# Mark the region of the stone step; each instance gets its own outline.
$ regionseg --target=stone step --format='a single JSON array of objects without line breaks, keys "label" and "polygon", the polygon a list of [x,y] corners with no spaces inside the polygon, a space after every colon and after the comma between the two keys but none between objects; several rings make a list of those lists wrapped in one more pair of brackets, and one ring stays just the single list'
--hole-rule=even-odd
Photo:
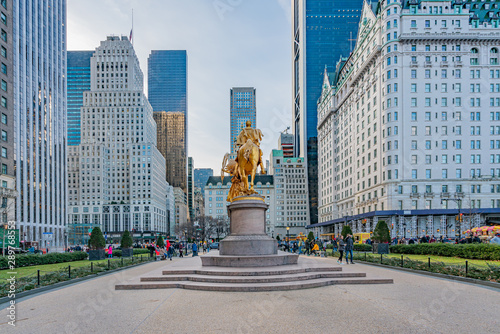
[{"label": "stone step", "polygon": [[182,275],[180,276],[168,275],[156,277],[141,277],[140,281],[143,282],[185,281],[215,283],[236,283],[240,284],[253,283],[263,283],[286,282],[300,281],[323,278],[343,278],[366,277],[366,273],[353,273],[331,272],[320,272],[318,273],[304,273],[289,275],[254,276],[253,277],[245,276],[219,276],[197,275]]},{"label": "stone step", "polygon": [[316,272],[334,272],[342,271],[342,267],[317,267],[309,268],[287,269],[279,269],[275,270],[252,268],[252,270],[243,270],[239,267],[238,270],[226,270],[229,268],[212,267],[214,268],[197,270],[198,269],[188,270],[166,270],[162,271],[162,275],[204,275],[227,276],[265,276],[286,275],[303,273]]},{"label": "stone step", "polygon": [[154,289],[165,289],[178,288],[194,290],[236,292],[278,291],[295,290],[320,287],[332,285],[357,284],[393,284],[393,279],[367,278],[319,278],[315,279],[289,282],[278,282],[253,284],[225,283],[194,282],[188,281],[163,283],[155,282],[142,282],[116,285],[114,289],[119,290]]}]

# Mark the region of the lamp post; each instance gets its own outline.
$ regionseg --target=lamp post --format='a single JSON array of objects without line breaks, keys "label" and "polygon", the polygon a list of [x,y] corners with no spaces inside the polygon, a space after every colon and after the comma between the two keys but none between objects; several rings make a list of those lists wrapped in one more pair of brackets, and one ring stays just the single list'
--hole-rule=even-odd
[{"label": "lamp post", "polygon": [[289,231],[290,227],[288,226],[286,227],[287,233],[287,242],[288,250],[291,250],[289,249],[290,247]]}]

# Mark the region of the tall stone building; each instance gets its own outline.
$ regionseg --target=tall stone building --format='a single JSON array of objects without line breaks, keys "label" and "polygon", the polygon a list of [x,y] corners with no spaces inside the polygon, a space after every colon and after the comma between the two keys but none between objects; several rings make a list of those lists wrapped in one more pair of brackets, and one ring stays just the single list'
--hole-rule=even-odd
[{"label": "tall stone building", "polygon": [[196,218],[194,207],[194,160],[192,157],[188,157],[188,162],[187,183],[187,201],[190,221],[192,221]]},{"label": "tall stone building", "polygon": [[10,221],[15,220],[15,199],[18,194],[16,190],[16,184],[14,150],[14,144],[15,140],[14,131],[14,88],[13,62],[12,58],[13,50],[13,36],[12,31],[13,7],[12,2],[4,1],[0,3],[0,33],[1,62],[0,75],[1,84],[0,97],[1,101],[0,106],[1,117],[0,122],[1,143],[0,166],[0,219],[2,224],[1,228]]},{"label": "tall stone building", "polygon": [[[39,246],[64,246],[64,235],[67,219],[67,165],[66,147],[67,143],[66,116],[66,0],[17,0],[15,1],[1,1],[0,10],[12,8],[15,14],[6,24],[13,24],[12,48],[7,51],[3,32],[0,58],[5,65],[10,57],[13,62],[11,68],[1,68],[12,74],[14,84],[9,87],[9,82],[2,82],[1,93],[13,92],[12,101],[5,101],[13,105],[15,118],[7,119],[7,124],[14,139],[14,149],[2,151],[3,158],[11,159],[15,157],[16,186],[19,193],[16,204],[16,219],[23,240],[39,242]],[[11,29],[0,23],[6,31]]]},{"label": "tall stone building", "polygon": [[499,57],[500,35],[500,9],[493,1],[384,1],[364,5],[356,46],[352,54],[339,62],[335,72],[325,72],[321,98],[318,103],[320,224],[311,226],[337,235],[345,224],[349,224],[354,232],[370,232],[380,219],[387,222],[393,237],[416,237],[427,235],[461,237],[467,229],[480,226],[486,222],[496,222],[500,214],[500,76]]},{"label": "tall stone building", "polygon": [[274,179],[275,195],[274,209],[276,213],[276,219],[274,225],[274,232],[282,238],[288,235],[294,237],[306,234],[306,227],[309,223],[309,206],[307,188],[307,167],[303,158],[285,157],[283,150],[272,150],[270,157],[270,169],[269,173],[273,175]]},{"label": "tall stone building", "polygon": [[185,114],[181,112],[170,112],[161,111],[153,113],[157,126],[157,133],[158,149],[166,160],[166,172],[165,177],[168,183],[174,187],[179,187],[187,194],[187,160],[186,141]]},{"label": "tall stone building", "polygon": [[119,237],[124,230],[133,231],[134,238],[153,236],[168,233],[165,172],[165,160],[156,147],[156,125],[151,107],[143,92],[143,75],[133,47],[127,37],[110,36],[96,49],[91,59],[91,90],[84,93],[83,100],[84,105],[81,109],[81,142],[74,156],[69,160],[78,170],[71,171],[78,174],[79,184],[69,186],[69,198],[72,203],[70,216],[72,225],[85,224],[101,225],[104,232],[111,237]]}]

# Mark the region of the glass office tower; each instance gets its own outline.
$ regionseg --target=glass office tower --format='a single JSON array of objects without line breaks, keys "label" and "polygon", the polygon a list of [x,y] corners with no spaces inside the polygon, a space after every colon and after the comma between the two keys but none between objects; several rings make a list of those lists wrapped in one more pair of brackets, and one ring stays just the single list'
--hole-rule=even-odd
[{"label": "glass office tower", "polygon": [[236,140],[242,128],[246,127],[246,121],[252,121],[252,128],[256,128],[256,90],[252,87],[235,87],[230,90],[230,140],[231,150],[230,152],[232,156],[236,154],[235,145]]},{"label": "glass office tower", "polygon": [[294,104],[293,108],[295,144],[295,157],[306,157],[308,166],[308,189],[310,205],[310,215],[311,223],[317,222],[318,187],[317,136],[317,101],[321,93],[325,66],[332,71],[341,56],[348,56],[355,44],[353,40],[357,35],[358,25],[362,10],[363,0],[293,0],[292,14],[293,24],[293,90]]},{"label": "glass office tower", "polygon": [[67,122],[68,144],[71,146],[80,144],[81,136],[80,109],[83,105],[83,92],[90,91],[90,60],[94,52],[95,51],[67,51]]},{"label": "glass office tower", "polygon": [[181,112],[187,114],[187,52],[184,50],[152,50],[148,60],[148,98],[154,111]]}]

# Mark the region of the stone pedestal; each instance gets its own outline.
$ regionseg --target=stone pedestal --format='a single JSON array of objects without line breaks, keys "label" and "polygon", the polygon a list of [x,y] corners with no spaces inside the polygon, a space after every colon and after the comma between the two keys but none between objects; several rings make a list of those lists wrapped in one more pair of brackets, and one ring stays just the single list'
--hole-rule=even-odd
[{"label": "stone pedestal", "polygon": [[298,255],[280,252],[278,255],[277,241],[267,235],[265,231],[266,211],[268,207],[263,198],[258,195],[237,197],[228,207],[228,212],[230,219],[230,235],[220,242],[220,252],[216,255],[211,254],[201,257],[203,266],[244,267],[259,267],[297,264],[298,259]]},{"label": "stone pedestal", "polygon": [[243,255],[247,256],[256,255],[277,255],[277,242],[265,233],[266,210],[268,209],[268,205],[260,197],[252,196],[246,197],[237,197],[234,202],[228,205],[228,213],[230,220],[230,235],[220,242],[220,255],[232,255],[239,256]]}]

